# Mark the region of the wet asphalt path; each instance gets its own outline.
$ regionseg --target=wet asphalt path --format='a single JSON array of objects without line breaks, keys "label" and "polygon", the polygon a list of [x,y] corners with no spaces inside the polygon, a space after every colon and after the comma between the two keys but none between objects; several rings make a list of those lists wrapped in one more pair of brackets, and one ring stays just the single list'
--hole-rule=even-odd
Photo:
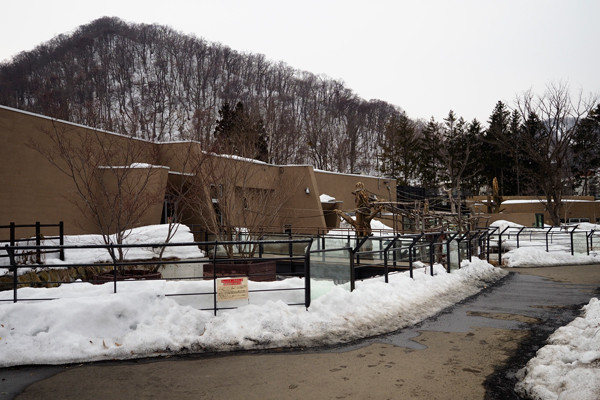
[{"label": "wet asphalt path", "polygon": [[417,325],[375,338],[370,338],[351,345],[339,347],[333,351],[348,351],[358,349],[374,343],[382,343],[419,350],[426,347],[415,340],[423,331],[444,332],[468,332],[480,327],[510,330],[525,330],[531,334],[520,344],[519,348],[506,364],[496,370],[486,381],[486,399],[494,399],[503,400],[520,398],[513,390],[516,380],[515,375],[535,354],[538,349],[544,345],[547,337],[560,327],[568,324],[581,313],[581,307],[600,294],[600,287],[598,283],[580,284],[554,281],[543,277],[512,272],[508,276],[492,286],[431,318]]},{"label": "wet asphalt path", "polygon": [[[499,368],[493,376],[488,377],[486,399],[502,399],[517,398],[512,391],[514,384],[514,373],[526,363],[543,343],[546,337],[559,327],[567,324],[579,315],[581,306],[587,303],[591,297],[598,296],[598,283],[578,284],[552,281],[542,277],[517,273],[512,273],[504,279],[474,296],[413,327],[403,329],[397,332],[330,349],[317,349],[323,352],[344,352],[365,347],[374,343],[382,343],[414,349],[422,349],[424,345],[412,340],[423,331],[454,332],[467,332],[477,327],[486,327],[511,330],[527,330],[533,333],[530,338],[522,343],[517,353],[503,368]],[[26,366],[0,369],[0,400],[15,398],[29,386],[39,381],[47,379],[52,382],[52,377],[77,366]],[[106,366],[128,363],[109,362]]]},{"label": "wet asphalt path", "polygon": [[[378,337],[367,339],[353,345],[341,347],[335,351],[344,351],[365,346],[375,342],[384,343],[415,349],[422,349],[424,346],[410,339],[417,337],[421,331],[456,332],[467,332],[473,328],[482,327],[505,329],[536,330],[547,330],[554,331],[557,327],[565,325],[579,315],[579,308],[589,302],[590,298],[598,295],[598,284],[576,284],[552,281],[541,277],[516,273],[511,273],[496,284],[442,312],[438,315],[412,327]],[[529,322],[501,318],[503,316],[510,317],[510,315],[524,316],[537,320]]]}]

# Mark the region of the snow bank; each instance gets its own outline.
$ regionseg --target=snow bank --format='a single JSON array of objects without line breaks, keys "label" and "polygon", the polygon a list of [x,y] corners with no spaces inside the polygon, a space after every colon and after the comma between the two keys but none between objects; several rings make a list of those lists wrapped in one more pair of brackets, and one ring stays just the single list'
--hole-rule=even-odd
[{"label": "snow bank", "polygon": [[[19,298],[51,297],[60,299],[40,302],[0,302],[0,366],[32,364],[56,364],[108,359],[124,359],[190,351],[195,352],[321,345],[350,341],[395,330],[418,322],[476,293],[491,282],[503,277],[507,273],[480,260],[463,263],[463,268],[449,274],[439,265],[435,265],[435,276],[430,276],[427,269],[415,271],[413,280],[407,273],[390,274],[389,285],[380,278],[356,282],[356,289],[353,293],[331,283],[331,289],[313,302],[307,311],[301,306],[287,306],[290,296],[303,296],[303,291],[263,292],[249,304],[230,311],[221,311],[218,316],[192,307],[193,298],[203,297],[211,301],[211,296],[166,297],[164,293],[188,293],[202,290],[210,281],[182,282],[124,282],[119,284],[119,292],[113,295],[111,284],[94,286],[84,282],[43,289],[24,288],[19,290]],[[303,280],[296,278],[280,282],[250,282],[250,290],[303,285]],[[10,298],[10,293],[0,293],[0,298]]]},{"label": "snow bank", "polygon": [[594,252],[589,255],[572,255],[568,252],[562,251],[555,251],[547,252],[543,249],[531,247],[522,247],[509,251],[502,256],[504,265],[508,267],[535,267],[592,264],[600,263],[600,256]]},{"label": "snow bank", "polygon": [[548,344],[539,350],[534,358],[529,361],[525,368],[521,369],[518,374],[520,381],[515,388],[518,393],[531,399],[596,400],[600,398],[600,301],[596,298],[592,298],[588,305],[584,306],[585,315],[576,319],[568,325],[558,329],[548,338]]},{"label": "snow bank", "polygon": [[[378,220],[373,219],[369,222],[372,230],[372,236],[395,236],[394,229]],[[327,235],[333,236],[340,235],[344,235],[348,234],[348,230],[353,230],[354,228],[348,222],[341,218],[340,229],[334,229],[329,231]],[[352,220],[356,220],[356,216],[351,216]]]},{"label": "snow bank", "polygon": [[[51,253],[45,254],[45,265],[49,266],[62,264],[89,263],[111,262],[112,260],[107,250],[103,248],[96,249],[65,249],[65,261],[60,261],[58,253]],[[132,229],[124,240],[124,244],[153,244],[164,243],[167,237],[169,224],[153,225]],[[205,257],[203,253],[197,246],[178,246],[174,247],[166,247],[162,258],[172,258],[189,259]],[[103,235],[88,235],[64,235],[64,245],[104,245]],[[146,260],[158,257],[160,248],[146,247],[124,249],[126,260]],[[175,232],[169,243],[187,243],[194,242],[194,238],[188,227],[184,225],[174,225]],[[58,239],[42,240],[40,245],[58,245]],[[0,265],[9,265],[8,257],[1,257]],[[6,273],[8,269],[0,269],[0,276]],[[111,241],[116,244],[116,239],[113,234]],[[35,245],[35,239],[32,239],[30,245]],[[0,254],[6,254],[5,250],[0,250]],[[19,272],[23,273],[27,270],[22,268]],[[27,245],[23,241],[21,245]]]},{"label": "snow bank", "polygon": [[498,231],[501,232],[506,228],[508,227],[513,228],[520,228],[524,226],[510,221],[504,220],[496,220],[489,225],[492,227],[499,227]]}]

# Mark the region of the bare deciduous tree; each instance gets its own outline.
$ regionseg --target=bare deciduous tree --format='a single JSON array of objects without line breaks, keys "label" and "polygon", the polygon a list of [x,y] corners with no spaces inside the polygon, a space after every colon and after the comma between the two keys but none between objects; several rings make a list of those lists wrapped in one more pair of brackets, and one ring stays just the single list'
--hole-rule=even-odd
[{"label": "bare deciduous tree", "polygon": [[[200,220],[205,229],[218,241],[230,241],[240,237],[250,240],[258,240],[267,233],[280,230],[283,224],[280,219],[280,212],[293,191],[294,183],[289,181],[281,169],[269,167],[265,164],[252,159],[243,159],[236,156],[209,154],[205,153],[196,162],[194,177],[188,181],[186,200],[186,207],[194,212],[194,216]],[[252,257],[257,249],[257,244],[245,246],[224,246],[229,258],[237,254],[243,257]]]},{"label": "bare deciduous tree", "polygon": [[[79,208],[82,218],[91,218],[105,244],[116,243],[121,245],[131,232],[132,228],[139,226],[152,208],[160,209],[163,203],[165,182],[167,173],[165,169],[156,165],[158,158],[156,148],[149,143],[127,139],[97,131],[83,131],[54,121],[52,128],[43,132],[48,142],[33,142],[29,145],[41,154],[64,174],[70,178],[73,184],[75,197],[68,193],[64,196]],[[123,251],[119,247],[117,259],[123,260]]]},{"label": "bare deciduous tree", "polygon": [[530,90],[517,97],[516,102],[517,109],[525,123],[525,131],[523,137],[524,151],[533,163],[535,167],[528,170],[532,182],[536,183],[544,196],[546,209],[550,215],[553,225],[560,226],[560,213],[563,197],[571,186],[571,165],[573,160],[570,146],[582,118],[586,116],[593,108],[597,104],[598,98],[592,95],[586,97],[580,92],[572,96],[567,83],[553,83],[548,85],[545,92],[541,95],[536,95]]}]

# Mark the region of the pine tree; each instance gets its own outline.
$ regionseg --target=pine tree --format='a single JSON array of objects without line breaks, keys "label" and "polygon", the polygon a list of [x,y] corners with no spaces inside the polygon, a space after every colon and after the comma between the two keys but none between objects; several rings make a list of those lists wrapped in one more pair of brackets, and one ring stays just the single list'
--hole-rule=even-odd
[{"label": "pine tree", "polygon": [[478,194],[481,188],[487,184],[483,171],[483,167],[488,160],[482,158],[483,138],[484,131],[480,123],[477,119],[473,119],[467,126],[465,134],[465,141],[470,145],[470,154],[468,162],[470,166],[465,177],[464,182],[465,189],[474,194]]},{"label": "pine tree", "polygon": [[484,135],[484,145],[482,149],[483,158],[488,161],[484,165],[483,175],[490,186],[494,177],[498,178],[500,193],[502,195],[514,194],[513,186],[511,180],[511,175],[507,170],[511,165],[511,160],[508,142],[511,113],[502,101],[498,101],[488,121],[489,126]]},{"label": "pine tree", "polygon": [[422,132],[422,136],[420,140],[419,148],[421,149],[421,156],[418,161],[418,170],[422,185],[427,188],[435,188],[438,186],[441,167],[439,157],[439,147],[441,139],[441,132],[439,124],[435,121],[434,117],[431,117]]},{"label": "pine tree", "polygon": [[217,140],[217,148],[220,153],[238,155],[243,157],[256,159],[262,161],[268,162],[268,144],[266,132],[262,119],[252,116],[244,110],[243,103],[239,102],[233,110],[228,102],[225,102],[219,111],[219,118],[216,125],[214,134]]},{"label": "pine tree", "polygon": [[419,151],[419,140],[417,136],[414,122],[404,113],[397,115],[393,115],[388,122],[384,131],[384,141],[382,145],[382,164],[380,169],[382,173],[397,180],[398,185],[409,185],[414,182],[417,167],[417,163]]},{"label": "pine tree", "polygon": [[511,172],[509,182],[506,188],[508,194],[517,195],[521,195],[523,187],[523,172],[527,165],[527,156],[525,152],[523,140],[523,128],[521,122],[521,117],[518,110],[513,110],[510,118],[510,122],[508,132],[508,139],[505,144],[508,150],[510,156],[511,164],[509,167]]},{"label": "pine tree", "polygon": [[589,195],[594,194],[589,191],[588,183],[590,176],[594,175],[596,169],[600,168],[600,103],[596,108],[589,112],[587,116],[582,119],[574,135],[571,145],[571,149],[573,156],[573,164],[574,186],[581,186],[583,190],[583,195]]}]

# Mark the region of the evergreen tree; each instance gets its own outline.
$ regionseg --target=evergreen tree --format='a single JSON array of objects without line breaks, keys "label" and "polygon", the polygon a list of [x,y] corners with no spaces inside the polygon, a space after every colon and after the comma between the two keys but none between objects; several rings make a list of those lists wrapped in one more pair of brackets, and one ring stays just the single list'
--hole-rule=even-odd
[{"label": "evergreen tree", "polygon": [[507,171],[510,167],[512,161],[510,155],[510,151],[508,143],[511,114],[503,102],[498,101],[488,121],[489,126],[484,135],[484,144],[482,150],[482,155],[486,162],[483,166],[483,173],[490,188],[493,177],[497,178],[500,188],[500,194],[505,195],[514,194],[515,191],[511,181],[511,174]]},{"label": "evergreen tree", "polygon": [[384,134],[384,141],[382,145],[382,164],[380,169],[382,173],[397,180],[397,185],[411,185],[414,181],[419,153],[419,140],[417,136],[414,122],[403,111],[401,114],[392,116],[385,127]]},{"label": "evergreen tree", "polygon": [[511,114],[507,140],[505,145],[508,150],[509,156],[511,163],[508,167],[510,168],[510,179],[505,180],[509,183],[506,188],[509,195],[521,195],[523,188],[522,184],[524,168],[527,168],[527,155],[525,151],[523,139],[523,130],[520,113],[515,109]]},{"label": "evergreen tree", "polygon": [[443,131],[443,139],[441,143],[441,157],[445,167],[443,178],[449,187],[455,191],[459,192],[461,188],[463,176],[470,161],[472,160],[470,152],[471,147],[466,134],[466,123],[462,117],[457,118],[453,110],[450,110],[447,117],[444,120]]},{"label": "evergreen tree", "polygon": [[228,102],[225,102],[219,111],[220,118],[217,122],[214,134],[217,140],[217,148],[219,152],[227,154],[232,154],[267,162],[268,160],[268,145],[265,128],[262,119],[252,116],[244,110],[243,104],[239,101],[233,110]]},{"label": "evergreen tree", "polygon": [[469,144],[470,148],[469,163],[470,167],[464,180],[464,185],[466,190],[473,194],[478,194],[481,188],[487,184],[486,178],[482,172],[485,164],[487,160],[482,158],[483,138],[484,131],[480,123],[477,119],[473,119],[467,126],[465,134],[465,141]]},{"label": "evergreen tree", "polygon": [[[440,151],[440,158],[445,168],[443,172],[444,189],[448,195],[448,199],[451,207],[451,212],[456,215],[456,224],[459,229],[464,229],[462,217],[462,200],[466,194],[463,189],[463,183],[469,181],[476,169],[474,164],[472,139],[468,133],[467,125],[462,117],[457,118],[454,112],[451,109],[444,121],[443,130],[443,138]],[[473,129],[477,129],[477,124],[476,122]]]},{"label": "evergreen tree", "polygon": [[520,132],[520,142],[523,146],[524,157],[521,164],[522,175],[522,181],[521,185],[523,194],[528,195],[536,195],[543,192],[539,174],[542,169],[542,165],[538,160],[533,158],[528,154],[535,153],[543,154],[544,150],[540,144],[542,136],[546,135],[544,125],[536,113],[531,112],[526,120],[521,127]]},{"label": "evergreen tree", "polygon": [[440,155],[439,151],[441,138],[441,131],[439,123],[435,121],[434,117],[432,117],[425,126],[420,139],[419,147],[421,150],[421,155],[418,160],[418,174],[420,177],[422,186],[426,188],[437,188],[439,183],[439,177],[441,172]]},{"label": "evergreen tree", "polygon": [[582,186],[584,195],[594,194],[589,191],[588,184],[589,178],[596,173],[596,169],[600,168],[600,103],[596,108],[589,112],[587,116],[582,119],[575,133],[571,144],[571,148],[573,156],[573,164],[574,186]]}]

